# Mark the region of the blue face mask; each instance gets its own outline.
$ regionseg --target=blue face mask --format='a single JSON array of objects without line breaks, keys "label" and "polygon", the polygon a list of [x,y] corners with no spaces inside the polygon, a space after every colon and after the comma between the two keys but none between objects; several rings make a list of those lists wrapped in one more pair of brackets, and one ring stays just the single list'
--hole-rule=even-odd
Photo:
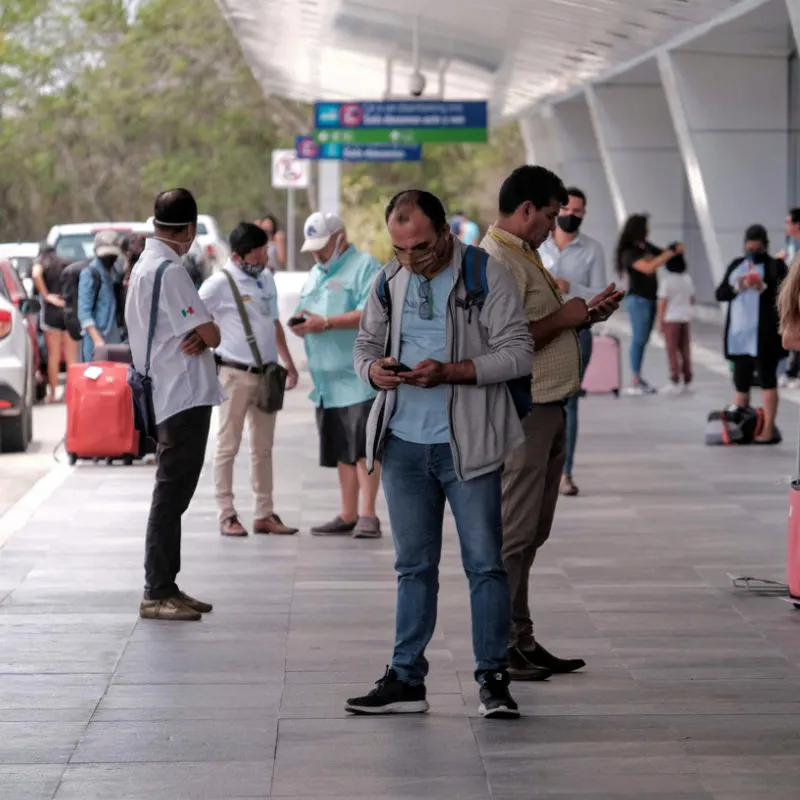
[{"label": "blue face mask", "polygon": [[256,265],[248,263],[243,260],[240,260],[237,265],[243,272],[254,279],[258,279],[265,268],[265,265]]},{"label": "blue face mask", "polygon": [[315,256],[316,263],[326,272],[328,272],[340,262],[346,251],[346,249],[340,239],[330,259],[324,262],[320,260]]}]

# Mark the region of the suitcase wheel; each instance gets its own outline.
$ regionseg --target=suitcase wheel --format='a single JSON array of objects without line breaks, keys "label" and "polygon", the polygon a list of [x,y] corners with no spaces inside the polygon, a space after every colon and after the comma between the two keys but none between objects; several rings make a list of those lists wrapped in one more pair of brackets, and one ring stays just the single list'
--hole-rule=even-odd
[{"label": "suitcase wheel", "polygon": [[107,465],[109,465],[109,466],[113,464],[114,460],[112,457],[109,457],[105,459]]},{"label": "suitcase wheel", "polygon": [[74,466],[76,464],[77,460],[77,455],[74,453],[68,453],[68,462],[70,466]]},{"label": "suitcase wheel", "polygon": [[134,462],[134,457],[129,454],[124,456],[122,460],[124,465],[127,466],[132,466]]}]

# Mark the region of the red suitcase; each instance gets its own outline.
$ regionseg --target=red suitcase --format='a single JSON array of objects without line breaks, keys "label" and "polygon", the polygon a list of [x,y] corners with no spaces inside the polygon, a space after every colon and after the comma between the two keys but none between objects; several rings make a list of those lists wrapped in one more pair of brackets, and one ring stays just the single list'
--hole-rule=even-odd
[{"label": "red suitcase", "polygon": [[620,342],[618,338],[610,335],[594,335],[592,342],[592,355],[586,368],[581,388],[588,394],[596,394],[611,393],[618,397],[621,386],[621,359]]},{"label": "red suitcase", "polygon": [[798,472],[791,484],[789,502],[787,562],[787,577],[790,596],[796,608],[800,609],[800,440],[798,446]]},{"label": "red suitcase", "polygon": [[96,459],[103,458],[110,462],[121,458],[126,464],[130,464],[138,457],[140,445],[139,434],[134,425],[133,407],[131,391],[127,381],[128,365],[123,363],[94,362],[75,364],[69,368],[66,393],[67,419],[66,447],[71,465],[78,459]]}]

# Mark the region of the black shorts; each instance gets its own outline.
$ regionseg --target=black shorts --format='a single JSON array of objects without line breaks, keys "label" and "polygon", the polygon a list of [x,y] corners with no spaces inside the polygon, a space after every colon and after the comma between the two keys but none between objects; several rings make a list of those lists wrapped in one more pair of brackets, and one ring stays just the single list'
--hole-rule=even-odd
[{"label": "black shorts", "polygon": [[354,465],[366,457],[366,432],[367,422],[373,403],[373,399],[353,405],[337,408],[325,408],[321,406],[316,409],[316,418],[320,441],[320,466],[334,468],[339,464]]},{"label": "black shorts", "polygon": [[778,359],[773,357],[741,355],[730,356],[734,366],[733,373],[733,380],[736,391],[742,394],[749,393],[753,385],[754,370],[758,369],[759,384],[762,389],[773,390],[777,388],[777,375]]}]

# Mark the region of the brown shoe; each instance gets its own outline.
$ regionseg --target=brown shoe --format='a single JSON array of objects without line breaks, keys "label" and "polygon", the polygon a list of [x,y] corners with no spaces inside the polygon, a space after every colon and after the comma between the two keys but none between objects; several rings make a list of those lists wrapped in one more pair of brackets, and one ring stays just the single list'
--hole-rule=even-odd
[{"label": "brown shoe", "polygon": [[211,612],[213,609],[213,605],[196,599],[179,590],[178,592],[177,599],[184,605],[193,610],[203,614]]},{"label": "brown shoe", "polygon": [[152,600],[143,599],[140,604],[140,618],[145,619],[172,621],[199,621],[202,617],[201,613],[185,605],[176,597]]},{"label": "brown shoe", "polygon": [[293,535],[297,533],[299,529],[285,525],[277,514],[273,513],[264,518],[255,520],[253,529],[256,534]]},{"label": "brown shoe", "polygon": [[233,537],[244,537],[248,536],[248,532],[239,521],[237,516],[233,516],[223,521],[220,528],[220,532],[222,536]]}]

